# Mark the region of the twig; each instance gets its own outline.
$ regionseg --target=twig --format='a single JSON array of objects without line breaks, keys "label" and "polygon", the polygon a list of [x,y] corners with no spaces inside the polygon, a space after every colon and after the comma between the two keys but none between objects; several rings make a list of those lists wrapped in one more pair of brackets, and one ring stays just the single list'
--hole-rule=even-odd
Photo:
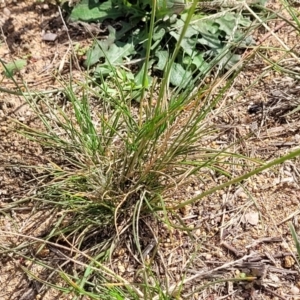
[{"label": "twig", "polygon": [[278,297],[280,299],[285,300],[287,299],[281,296],[277,293],[268,288],[263,286],[263,289],[267,292],[274,296]]},{"label": "twig", "polygon": [[69,50],[72,50],[72,52],[76,66],[78,70],[81,70],[79,63],[79,62],[75,53],[74,49],[72,45],[72,40],[69,34],[68,28],[66,24],[62,15],[62,12],[59,6],[58,7],[59,13],[61,20],[63,24],[66,29],[66,34],[67,32],[68,39],[70,43],[67,51],[64,55],[61,62],[60,61],[59,70],[57,71],[61,72],[62,69],[65,62],[65,59]]},{"label": "twig", "polygon": [[[269,31],[270,35],[272,35],[282,46],[286,51],[290,52],[294,59],[295,58],[299,63],[300,59],[292,52],[291,53],[291,49],[288,47],[286,45],[275,33],[266,23],[262,21],[260,17],[252,10],[246,2],[244,2],[244,4],[246,8],[261,24],[265,29]],[[282,26],[284,25],[279,24],[278,26]]]},{"label": "twig", "polygon": [[269,265],[268,270],[271,272],[283,274],[299,274],[299,272],[297,271],[284,269],[282,268],[278,268],[271,266],[270,267]]},{"label": "twig", "polygon": [[224,241],[222,241],[220,245],[223,246],[230,251],[237,257],[242,257],[244,255],[242,251],[241,253],[241,251],[236,249],[232,246],[226,242]]},{"label": "twig", "polygon": [[251,244],[246,246],[245,248],[248,249],[256,246],[261,243],[269,242],[273,243],[271,242],[281,242],[284,240],[280,237],[264,237],[266,238],[262,238],[258,240],[257,240]]},{"label": "twig", "polygon": [[276,266],[276,262],[275,259],[270,253],[266,252],[265,253],[266,257],[268,258],[272,265],[273,264],[275,266]]},{"label": "twig", "polygon": [[[220,270],[228,268],[240,263],[247,259],[252,257],[253,256],[257,254],[253,253],[252,254],[246,255],[239,259],[235,261],[232,261],[228,263],[226,263],[221,266],[216,268],[209,271],[206,270],[201,272],[201,271],[190,277],[184,280],[177,284],[173,284],[169,289],[164,291],[163,294],[173,294],[179,286],[182,286],[196,279],[198,279],[204,276],[208,276],[208,275],[216,272]],[[152,299],[154,300],[158,300],[160,296],[156,296]]]},{"label": "twig", "polygon": [[[79,260],[74,259],[68,256],[61,252],[62,255],[68,260],[72,262],[77,265],[82,266],[86,268],[88,267],[93,270],[100,272],[104,272],[108,275],[120,281],[120,283],[126,286],[128,286],[136,292],[140,298],[138,299],[143,299],[144,295],[142,291],[141,291],[133,285],[131,283],[114,272],[101,263],[95,260],[94,258],[72,246],[72,250],[73,252],[86,258],[91,262],[93,262],[97,267],[91,266],[93,265],[83,263]],[[38,238],[14,232],[0,230],[0,237],[8,237],[12,235],[29,239],[29,240],[41,242],[51,246],[69,251],[71,250],[70,248],[59,244],[48,241]]]},{"label": "twig", "polygon": [[222,217],[220,229],[220,241],[222,241],[224,237],[224,225],[226,209],[226,203],[228,198],[229,192],[230,189],[229,188],[225,197],[223,197],[223,202],[222,204],[223,208],[222,213]]},{"label": "twig", "polygon": [[[255,255],[248,260],[248,262],[255,262],[260,261],[265,258],[270,258],[266,255]],[[284,253],[279,253],[272,256],[275,258],[282,258],[287,256],[291,256],[294,254],[290,252],[286,252]]]},{"label": "twig", "polygon": [[278,223],[277,224],[278,227],[280,225],[291,219],[300,213],[300,209],[298,209],[298,210],[291,214],[286,218],[280,222]]}]

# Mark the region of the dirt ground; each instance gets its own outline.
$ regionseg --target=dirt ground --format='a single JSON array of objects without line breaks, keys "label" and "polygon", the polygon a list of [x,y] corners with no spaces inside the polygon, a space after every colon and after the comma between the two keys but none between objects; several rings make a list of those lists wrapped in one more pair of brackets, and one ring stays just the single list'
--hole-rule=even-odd
[{"label": "dirt ground", "polygon": [[[190,286],[181,297],[185,299],[300,299],[300,273],[295,257],[295,248],[287,222],[292,222],[299,234],[300,224],[297,219],[300,212],[300,162],[299,158],[266,171],[246,181],[242,188],[235,186],[225,191],[218,192],[196,205],[182,211],[183,218],[192,229],[194,244],[190,245],[190,237],[175,229],[172,234],[164,230],[158,230],[165,240],[159,252],[159,258],[165,262],[171,283],[178,281],[183,269],[187,272]],[[39,180],[38,166],[46,166],[50,161],[46,150],[16,133],[16,120],[30,126],[37,126],[29,106],[17,95],[0,92],[0,263],[0,299],[67,299],[71,297],[50,288],[46,289],[39,281],[30,279],[25,268],[45,280],[51,278],[51,273],[43,274],[44,270],[23,258],[8,254],[8,248],[19,246],[23,234],[39,239],[60,212],[49,210],[36,211],[35,205],[11,209],[11,204],[20,201],[34,192]],[[238,144],[236,152],[267,161],[285,154],[300,146],[300,113],[287,114],[300,105],[300,77],[290,76],[271,68],[267,60],[277,61],[283,54],[277,50],[265,50],[251,58],[244,70],[236,80],[222,107],[216,108],[225,111],[214,122],[221,132],[210,140],[219,148],[239,140],[245,141]],[[88,32],[69,26],[67,31],[57,6],[47,2],[40,3],[32,0],[8,3],[0,2],[0,25],[1,33],[0,58],[5,62],[18,58],[26,59],[28,63],[18,76],[20,87],[25,81],[31,91],[54,90],[61,88],[54,78],[58,74],[68,74],[70,68],[71,44],[84,48],[92,42]],[[281,61],[281,66],[300,75],[300,34],[286,24],[276,31],[278,35],[296,55],[289,54]],[[217,283],[191,296],[188,292],[211,280],[201,274],[222,267],[232,277],[244,272],[260,278],[256,281],[240,284],[231,283],[223,284]],[[174,200],[196,195],[206,187],[196,177],[191,184],[173,196]],[[115,271],[129,280],[136,271],[132,266],[123,264],[122,256],[115,260]],[[270,48],[281,46],[274,37],[266,37],[266,31],[260,28],[255,39],[264,39],[263,45]],[[1,74],[1,88],[13,90],[16,84]],[[81,79],[82,75],[78,62],[72,60],[73,78]],[[256,81],[255,86],[236,103],[231,100],[240,92],[245,90]],[[55,259],[51,250],[46,249],[38,256],[46,261]],[[57,34],[55,41],[45,41],[45,33]],[[280,3],[269,1],[269,8],[280,9]],[[188,258],[195,250],[197,255],[190,266]],[[269,26],[275,29],[281,21],[272,21]],[[250,255],[250,259],[238,261],[246,255]],[[223,179],[215,177],[215,182],[219,183]],[[237,169],[235,174],[239,175],[241,170]],[[251,138],[244,139],[251,133]],[[194,245],[200,246],[196,251]]]}]

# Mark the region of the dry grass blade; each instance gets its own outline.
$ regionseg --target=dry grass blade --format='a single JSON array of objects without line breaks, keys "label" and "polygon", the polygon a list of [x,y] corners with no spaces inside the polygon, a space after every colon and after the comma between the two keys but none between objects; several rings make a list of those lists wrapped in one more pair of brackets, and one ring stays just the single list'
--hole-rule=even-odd
[{"label": "dry grass blade", "polygon": [[[243,257],[235,261],[232,261],[224,264],[211,270],[207,270],[198,272],[195,275],[188,278],[183,279],[181,283],[180,281],[180,285],[184,285],[197,279],[205,277],[209,277],[221,270],[225,270],[230,267],[234,266],[254,256],[255,255],[254,253],[252,254],[243,256]],[[171,286],[170,286],[169,290],[164,292],[164,293],[169,294],[171,295],[176,294],[176,290],[178,289],[178,285],[174,284]],[[153,300],[159,300],[159,298],[158,297],[154,297]]]}]

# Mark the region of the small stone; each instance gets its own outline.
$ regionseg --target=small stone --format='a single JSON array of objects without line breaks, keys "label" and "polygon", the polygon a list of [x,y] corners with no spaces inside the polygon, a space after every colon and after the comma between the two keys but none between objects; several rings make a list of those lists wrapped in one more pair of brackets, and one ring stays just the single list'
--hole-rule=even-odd
[{"label": "small stone", "polygon": [[30,50],[31,47],[29,43],[24,43],[22,46],[23,50],[25,51]]},{"label": "small stone", "polygon": [[220,251],[218,251],[214,254],[219,258],[223,258],[224,256],[224,254]]},{"label": "small stone", "polygon": [[286,206],[291,206],[292,202],[291,200],[288,200],[284,203],[286,203]]},{"label": "small stone", "polygon": [[9,16],[11,15],[11,12],[10,11],[6,6],[3,10],[4,15]]},{"label": "small stone", "polygon": [[120,273],[124,273],[125,272],[125,268],[124,265],[120,264],[118,264],[118,271],[119,269]]},{"label": "small stone", "polygon": [[8,194],[7,190],[0,190],[0,195],[7,195]]},{"label": "small stone", "polygon": [[291,268],[295,263],[295,259],[294,261],[293,257],[289,256],[286,256],[284,259],[284,267],[287,268]]},{"label": "small stone", "polygon": [[292,286],[290,291],[291,293],[291,294],[295,295],[299,295],[300,290],[299,289],[298,287],[294,286]]},{"label": "small stone", "polygon": [[42,36],[42,40],[45,41],[47,41],[52,42],[56,40],[57,36],[57,34],[51,33],[46,33]]},{"label": "small stone", "polygon": [[202,230],[198,229],[195,231],[195,235],[199,237],[200,235],[201,237],[201,231]]},{"label": "small stone", "polygon": [[216,223],[220,223],[221,221],[221,217],[219,216],[215,218]]},{"label": "small stone", "polygon": [[298,205],[299,202],[298,201],[297,197],[293,196],[295,197],[292,197],[292,204],[294,205]]},{"label": "small stone", "polygon": [[208,260],[212,259],[212,255],[210,253],[206,253],[208,254],[205,254],[205,259]]},{"label": "small stone", "polygon": [[243,191],[238,194],[239,198],[243,199],[247,199],[248,197],[248,195],[244,192]]},{"label": "small stone", "polygon": [[274,274],[271,273],[269,276],[270,280],[276,283],[280,282],[280,280],[278,276]]},{"label": "small stone", "polygon": [[246,214],[243,217],[243,221],[244,223],[248,223],[254,226],[256,226],[258,224],[259,220],[259,216],[258,212],[250,212]]}]

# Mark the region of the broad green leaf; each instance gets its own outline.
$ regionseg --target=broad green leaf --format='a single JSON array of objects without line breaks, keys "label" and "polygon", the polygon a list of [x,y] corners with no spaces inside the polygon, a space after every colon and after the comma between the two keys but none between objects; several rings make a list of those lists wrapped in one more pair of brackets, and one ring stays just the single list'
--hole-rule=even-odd
[{"label": "broad green leaf", "polygon": [[192,78],[192,74],[191,72],[184,69],[181,64],[177,63],[173,63],[170,74],[170,82],[173,86],[180,87],[186,87],[189,82]]},{"label": "broad green leaf", "polygon": [[[132,96],[133,100],[134,98],[136,102],[140,102],[141,98],[141,94],[142,88],[146,88],[147,89],[152,83],[152,78],[147,72],[146,83],[144,81],[144,73],[145,65],[144,63],[142,67],[134,79],[135,85],[135,91],[133,91]],[[155,60],[150,60],[148,64],[149,69],[153,64]],[[145,87],[144,85],[145,83]]]},{"label": "broad green leaf", "polygon": [[214,21],[216,20],[207,20],[203,21],[201,19],[196,22],[195,22],[190,26],[192,27],[198,32],[202,34],[208,34],[217,35],[219,31],[219,25]]},{"label": "broad green leaf", "polygon": [[138,23],[137,21],[133,22],[133,21],[130,22],[121,21],[117,22],[121,25],[121,29],[116,32],[116,40],[120,40],[118,39],[122,38],[127,35],[130,39],[131,37],[129,33],[128,35],[128,31],[135,29]]},{"label": "broad green leaf", "polygon": [[[192,77],[200,72],[206,72],[210,65],[207,61],[216,63],[220,66],[228,68],[234,65],[240,57],[225,47],[228,38],[235,47],[253,45],[253,38],[245,36],[246,28],[252,25],[249,18],[234,12],[228,12],[220,17],[203,20],[204,11],[195,12],[192,22],[186,28],[185,23],[187,16],[186,11],[182,13],[185,8],[186,0],[156,0],[156,20],[153,31],[149,36],[149,22],[154,2],[147,0],[83,0],[72,9],[70,20],[81,20],[89,22],[102,21],[108,18],[113,19],[120,17],[123,21],[118,21],[118,32],[109,28],[109,39],[97,41],[87,54],[88,59],[83,64],[88,67],[98,63],[95,71],[104,76],[112,76],[120,71],[119,66],[126,60],[145,58],[148,38],[152,38],[152,43],[150,51],[150,57],[155,56],[153,69],[163,71],[174,49],[174,45],[179,41],[181,32],[185,28],[185,35],[181,41],[180,50],[170,73],[170,84],[177,86],[185,86]],[[135,75],[135,86],[144,85],[149,86],[150,77],[143,81],[141,77],[145,73],[139,69],[139,73]],[[174,19],[171,23],[171,15]]]},{"label": "broad green leaf", "polygon": [[[181,45],[186,53],[190,55],[195,52],[196,41],[197,42],[202,45],[205,45],[212,48],[216,49],[222,47],[222,43],[219,38],[220,34],[219,25],[214,22],[215,21],[209,20],[204,21],[198,20],[200,21],[195,22],[188,28],[187,33],[184,38]],[[180,29],[178,32],[173,31],[169,33],[178,41],[180,34]],[[176,26],[183,26],[183,21],[179,20],[176,24]],[[193,40],[197,38],[197,41]],[[194,39],[191,38],[194,37]]]},{"label": "broad green leaf", "polygon": [[242,17],[244,18],[240,18],[239,20],[239,24],[244,27],[248,27],[251,26],[252,22],[250,19],[251,18]]},{"label": "broad green leaf", "polygon": [[13,61],[9,63],[3,65],[4,69],[4,75],[9,78],[11,78],[14,74],[14,73],[19,71],[24,68],[27,64],[27,61],[22,59],[18,59],[18,60]]},{"label": "broad green leaf", "polygon": [[223,45],[219,38],[219,35],[215,34],[212,34],[208,32],[206,33],[202,33],[202,37],[198,39],[198,43],[202,44],[200,45],[205,45],[213,49],[218,49],[222,48],[222,44]]},{"label": "broad green leaf", "polygon": [[[176,23],[172,24],[171,27],[174,30],[170,32],[176,32],[177,35],[180,35],[182,30],[184,26],[184,21],[181,19],[177,19]],[[188,38],[193,36],[199,34],[199,30],[191,25],[191,26],[188,27],[186,32],[185,33],[185,37]]]},{"label": "broad green leaf", "polygon": [[98,77],[105,77],[110,74],[112,74],[115,68],[113,66],[106,64],[101,64],[97,65],[97,66],[95,70],[95,76]]},{"label": "broad green leaf", "polygon": [[199,54],[194,57],[193,56],[192,62],[197,68],[199,70],[202,72],[206,71],[209,68],[209,64],[205,61],[203,57],[205,55],[201,53],[202,54]]},{"label": "broad green leaf", "polygon": [[229,36],[234,32],[234,28],[235,28],[237,24],[236,25],[237,20],[236,16],[232,13],[227,13],[227,14],[215,20],[215,23],[219,24],[219,29],[223,31]]},{"label": "broad green leaf", "polygon": [[153,37],[151,38],[155,41],[160,41],[162,39],[166,32],[166,29],[164,28],[160,28],[156,27],[154,30]]},{"label": "broad green leaf", "polygon": [[[240,61],[241,57],[241,56],[237,54],[233,54],[232,52],[228,51],[228,53],[222,57],[222,58],[218,63],[219,66],[223,66],[225,69],[229,69],[234,66],[234,65]],[[216,51],[222,55],[223,49],[219,49]]]},{"label": "broad green leaf", "polygon": [[104,63],[97,66],[95,70],[95,74],[105,76],[109,74],[114,70],[116,66],[120,65],[124,62],[124,58],[125,58],[133,54],[134,54],[134,48],[133,44],[129,43],[128,44],[124,44],[120,46],[113,44],[108,48],[102,51],[102,54],[105,59]]},{"label": "broad green leaf", "polygon": [[242,47],[246,47],[252,45],[256,45],[255,41],[252,36],[245,36],[245,34],[241,32],[236,32],[234,38],[234,40],[238,42],[237,45],[237,46]]},{"label": "broad green leaf", "polygon": [[124,11],[121,6],[118,6],[111,0],[106,1],[101,3],[97,0],[82,0],[74,7],[70,15],[70,21],[76,21],[81,20],[79,21],[94,22],[103,22],[106,18],[115,19],[119,17],[124,16]]},{"label": "broad green leaf", "polygon": [[104,57],[104,51],[108,49],[108,45],[106,41],[96,41],[90,50],[87,51],[87,58],[84,63],[85,68],[86,67],[89,67],[97,63],[101,57]]},{"label": "broad green leaf", "polygon": [[155,67],[155,69],[157,69],[161,71],[163,71],[169,58],[169,54],[168,51],[166,51],[160,50],[162,51],[157,51],[155,54],[155,55],[158,59],[158,61]]},{"label": "broad green leaf", "polygon": [[[142,68],[140,70],[137,75],[136,75],[134,80],[137,86],[138,86],[142,87],[143,85],[143,80],[145,64],[143,64]],[[152,78],[148,73],[147,75],[147,79],[148,85],[152,82]],[[148,66],[150,69],[153,64],[154,62],[154,60],[150,60]]]},{"label": "broad green leaf", "polygon": [[157,32],[154,32],[153,38],[152,38],[154,42],[151,46],[151,50],[153,50],[159,45],[160,45],[161,42],[166,33],[166,29],[164,28],[159,28]]},{"label": "broad green leaf", "polygon": [[130,43],[128,43],[119,46],[115,44],[112,44],[106,52],[105,50],[105,60],[110,63],[108,64],[115,65],[120,64],[124,62],[124,58],[125,58],[133,54],[134,54],[134,45]]},{"label": "broad green leaf", "polygon": [[98,62],[101,57],[105,57],[105,52],[106,54],[110,46],[114,43],[116,35],[116,31],[115,30],[112,26],[108,26],[109,34],[108,38],[105,40],[97,40],[94,44],[92,48],[87,52],[87,58],[84,63],[84,67],[89,67],[93,65]]},{"label": "broad green leaf", "polygon": [[[184,52],[191,56],[197,51],[196,49],[197,39],[193,38],[188,38],[186,37],[182,39],[181,46],[183,48]],[[170,35],[174,37],[176,40],[177,41],[179,40],[180,36],[178,33],[174,32],[170,32]]]},{"label": "broad green leaf", "polygon": [[193,70],[194,69],[196,69],[200,71],[201,72],[205,72],[209,66],[209,64],[205,61],[203,57],[204,55],[202,52],[201,54],[195,55],[193,58],[189,56],[185,56],[183,60],[183,63],[188,66],[194,66]]},{"label": "broad green leaf", "polygon": [[180,14],[185,8],[185,1],[183,0],[157,0],[157,7],[156,18],[158,19],[162,18],[166,16],[170,16],[174,14]]}]

